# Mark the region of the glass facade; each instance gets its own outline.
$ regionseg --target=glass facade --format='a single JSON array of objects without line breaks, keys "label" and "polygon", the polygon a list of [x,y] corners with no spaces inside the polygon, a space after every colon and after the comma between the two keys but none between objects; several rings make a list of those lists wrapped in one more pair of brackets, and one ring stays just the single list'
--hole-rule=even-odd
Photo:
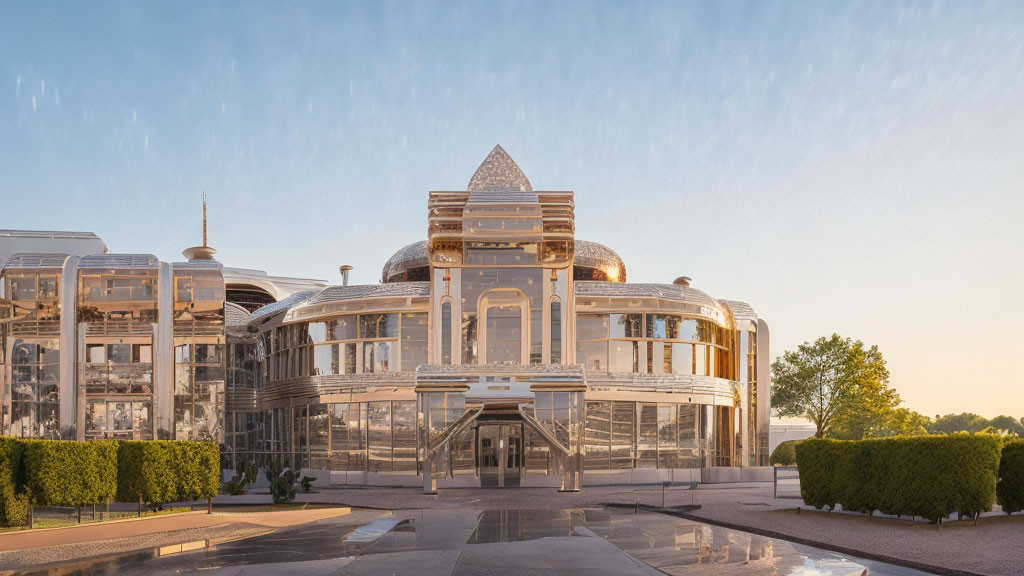
[{"label": "glass facade", "polygon": [[636,314],[578,314],[576,320],[577,361],[589,370],[622,373],[665,374],[708,376],[730,379],[734,372],[733,365],[731,332],[707,319],[665,314]]},{"label": "glass facade", "polygon": [[88,267],[79,269],[77,318],[80,338],[84,335],[84,355],[78,359],[80,385],[85,391],[84,439],[107,438],[142,440],[155,438],[154,397],[154,349],[155,327],[158,321],[159,270],[155,265],[136,268]]},{"label": "glass facade", "polygon": [[4,293],[9,295],[0,313],[0,389],[4,391],[3,422],[3,434],[18,437],[60,439],[61,435],[59,407],[60,397],[60,330],[61,308],[59,289],[61,275],[59,269],[43,270],[11,270],[3,277]]},{"label": "glass facade", "polygon": [[700,443],[699,421],[703,413],[699,405],[674,403],[643,403],[624,401],[588,401],[586,427],[586,471],[591,472],[610,471],[637,468],[671,469],[676,468],[698,468],[706,465],[711,457]]},{"label": "glass facade", "polygon": [[408,313],[345,315],[320,321],[283,325],[260,335],[260,348],[264,353],[262,378],[269,382],[291,378],[329,375],[397,372],[412,372],[427,360],[428,317],[426,313]]},{"label": "glass facade", "polygon": [[[186,263],[163,264],[151,256],[100,254],[57,265],[9,266],[0,273],[0,383],[3,435],[27,437],[215,440],[223,445],[226,468],[275,460],[306,470],[352,473],[345,482],[370,482],[370,478],[427,478],[470,483],[495,469],[502,485],[548,485],[558,478],[563,489],[577,489],[584,470],[595,479],[625,471],[647,479],[646,471],[767,464],[767,426],[754,415],[767,414],[766,327],[745,304],[715,300],[687,284],[628,284],[623,261],[606,246],[575,240],[573,193],[536,191],[503,150],[496,147],[465,190],[429,193],[428,240],[405,248],[385,265],[383,285],[330,287],[294,293],[268,276],[261,288],[236,283],[225,288],[224,271],[216,261],[197,258]],[[206,245],[185,252],[213,257]],[[291,295],[276,303],[270,292]]]}]

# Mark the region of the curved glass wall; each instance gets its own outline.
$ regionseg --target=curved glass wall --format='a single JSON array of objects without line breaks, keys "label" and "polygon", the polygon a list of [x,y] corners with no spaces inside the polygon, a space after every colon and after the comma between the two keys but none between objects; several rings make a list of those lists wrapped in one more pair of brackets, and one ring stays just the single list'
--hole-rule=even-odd
[{"label": "curved glass wall", "polygon": [[[268,458],[278,458],[286,464],[317,470],[416,474],[420,468],[417,458],[416,401],[378,401],[318,404],[278,408],[258,414],[259,445],[265,449],[253,459],[265,464]],[[684,403],[587,400],[583,452],[586,472],[610,472],[634,469],[681,469],[732,465],[734,408]],[[524,439],[523,464],[526,474],[559,475],[548,443],[527,427]],[[478,460],[475,425],[471,427],[452,443],[451,466],[454,474],[473,474]]]},{"label": "curved glass wall", "polygon": [[665,314],[637,314],[579,314],[576,319],[577,362],[588,370],[618,373],[670,374],[712,376],[729,379],[733,376],[730,331],[707,319]]},{"label": "curved glass wall", "polygon": [[417,458],[416,401],[383,401],[319,404],[279,408],[263,412],[258,416],[262,421],[258,443],[266,450],[256,459],[263,463],[269,458],[280,458],[285,465],[321,470],[416,474],[418,470]]},{"label": "curved glass wall", "polygon": [[261,334],[259,348],[265,356],[264,375],[268,382],[303,376],[384,372],[413,372],[419,365],[427,363],[428,316],[425,312],[408,313],[382,313],[340,316],[332,319],[283,325]]},{"label": "curved glass wall", "polygon": [[626,401],[586,401],[585,465],[586,471],[600,471],[636,468],[652,468],[661,469],[702,467],[703,455],[700,437],[699,421],[703,407],[695,404],[663,403],[641,403]]}]

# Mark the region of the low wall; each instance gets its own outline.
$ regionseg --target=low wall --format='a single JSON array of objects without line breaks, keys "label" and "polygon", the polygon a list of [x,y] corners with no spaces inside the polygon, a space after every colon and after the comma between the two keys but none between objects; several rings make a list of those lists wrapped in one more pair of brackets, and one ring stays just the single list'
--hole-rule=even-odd
[{"label": "low wall", "polygon": [[749,482],[773,482],[773,467],[712,467],[701,469],[701,483],[706,484],[732,483]]},{"label": "low wall", "polygon": [[[618,485],[647,485],[668,482],[674,485],[691,483],[712,484],[750,482],[773,482],[773,467],[714,467],[686,469],[630,469],[614,471],[584,472],[582,480],[583,487]],[[422,476],[409,473],[396,473],[356,471],[335,471],[304,469],[302,475],[316,478],[312,485],[319,487],[339,486],[422,487]],[[526,474],[521,477],[520,487],[560,488],[562,477],[554,474]],[[480,478],[473,474],[460,474],[452,478],[438,479],[438,488],[480,488]],[[257,475],[256,487],[265,487],[269,485],[265,477],[265,469],[260,469]],[[229,480],[234,473],[224,472],[224,480]]]}]

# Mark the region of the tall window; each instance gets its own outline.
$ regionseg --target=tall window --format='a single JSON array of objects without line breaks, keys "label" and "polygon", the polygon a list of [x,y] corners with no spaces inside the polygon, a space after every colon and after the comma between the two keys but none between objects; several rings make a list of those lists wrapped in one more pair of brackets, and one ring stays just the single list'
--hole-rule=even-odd
[{"label": "tall window", "polygon": [[487,310],[486,331],[486,362],[512,362],[521,363],[522,333],[521,335],[522,311],[519,305],[493,306]]},{"label": "tall window", "polygon": [[441,303],[441,337],[440,335],[441,364],[449,365],[452,364],[452,332],[451,328],[452,316],[452,304],[449,299]]},{"label": "tall window", "polygon": [[[486,292],[480,299],[479,308],[482,312],[482,324],[479,336],[480,348],[480,362],[485,363],[500,362],[525,363],[534,353],[530,344],[529,301],[521,290],[513,289],[497,289]],[[540,333],[540,319],[535,315],[537,325],[533,331]],[[539,346],[536,351],[539,355],[543,349]]]},{"label": "tall window", "polygon": [[562,341],[561,336],[561,304],[557,297],[553,297],[550,306],[550,364],[561,364]]}]

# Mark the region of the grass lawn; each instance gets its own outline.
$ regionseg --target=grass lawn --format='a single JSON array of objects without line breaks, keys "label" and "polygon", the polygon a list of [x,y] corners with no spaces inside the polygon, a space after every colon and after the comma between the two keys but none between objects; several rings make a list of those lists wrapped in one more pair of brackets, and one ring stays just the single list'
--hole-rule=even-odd
[{"label": "grass lawn", "polygon": [[[33,520],[35,529],[46,528],[58,528],[78,525],[77,516],[37,516]],[[107,513],[97,510],[98,514],[102,520],[94,522],[90,516],[91,509],[83,509],[83,515],[82,524],[99,523],[103,521],[133,518],[139,517],[137,511],[120,510]],[[166,508],[160,511],[144,510],[142,517],[144,518],[192,511],[190,507],[178,507],[176,508]],[[14,527],[0,527],[0,533],[25,530],[24,525]]]}]

